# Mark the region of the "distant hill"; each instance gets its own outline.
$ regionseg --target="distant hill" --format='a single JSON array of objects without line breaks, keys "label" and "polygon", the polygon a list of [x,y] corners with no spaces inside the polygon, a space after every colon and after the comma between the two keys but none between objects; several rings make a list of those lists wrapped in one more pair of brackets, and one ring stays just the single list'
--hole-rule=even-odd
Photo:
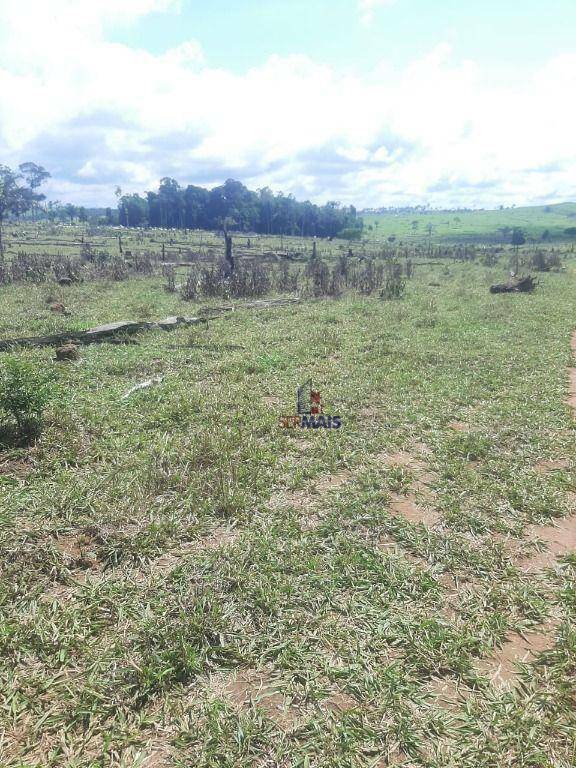
[{"label": "distant hill", "polygon": [[[576,241],[576,203],[562,203],[553,205],[510,208],[494,210],[446,210],[440,211],[416,209],[387,210],[376,213],[367,211],[359,213],[364,219],[366,235],[373,239],[384,239],[394,236],[400,240],[423,240],[431,237],[433,241],[474,241],[503,243],[510,242],[512,229],[521,228],[529,240],[547,242]],[[573,229],[574,233],[566,232]]]}]

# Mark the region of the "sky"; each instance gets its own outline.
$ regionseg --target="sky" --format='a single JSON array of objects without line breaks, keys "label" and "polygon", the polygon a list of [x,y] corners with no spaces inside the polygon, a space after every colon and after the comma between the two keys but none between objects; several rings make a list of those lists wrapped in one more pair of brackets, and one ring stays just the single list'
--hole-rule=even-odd
[{"label": "sky", "polygon": [[0,0],[0,163],[13,167],[28,160],[44,165],[53,175],[45,189],[49,198],[89,206],[115,205],[114,187],[133,193],[156,188],[161,177],[210,187],[235,177],[254,190],[265,186],[317,202],[332,200],[363,207],[418,205],[471,208],[576,201],[576,1],[567,0],[317,0]]}]

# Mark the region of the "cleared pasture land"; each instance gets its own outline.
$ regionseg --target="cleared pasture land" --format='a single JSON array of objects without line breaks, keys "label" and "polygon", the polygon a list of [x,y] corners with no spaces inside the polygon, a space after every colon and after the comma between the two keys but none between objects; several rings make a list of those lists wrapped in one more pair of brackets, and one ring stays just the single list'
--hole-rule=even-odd
[{"label": "cleared pasture land", "polygon": [[372,225],[372,230],[368,232],[371,239],[384,239],[391,236],[410,242],[421,242],[430,239],[434,242],[464,242],[468,241],[509,242],[512,228],[521,228],[528,238],[537,242],[542,240],[543,233],[547,232],[550,241],[566,241],[574,243],[575,235],[567,236],[565,230],[576,227],[576,203],[563,203],[554,205],[511,208],[499,210],[443,211],[392,213],[363,216],[366,225]]},{"label": "cleared pasture land", "polygon": [[[573,766],[575,751],[575,557],[553,542],[557,525],[564,543],[574,530],[576,430],[567,401],[571,335],[576,325],[576,277],[570,260],[565,272],[544,274],[534,295],[492,296],[487,287],[506,276],[508,253],[494,266],[449,262],[417,268],[401,302],[351,295],[271,310],[240,310],[198,328],[144,333],[135,344],[82,347],[80,363],[55,364],[50,348],[15,352],[57,372],[59,393],[37,445],[0,451],[1,764],[8,766],[235,766],[427,766],[431,767]],[[15,283],[0,288],[1,337],[82,327],[117,319],[193,315],[203,306],[166,292],[158,276],[57,286]],[[278,417],[294,413],[297,386],[310,377],[321,392],[326,412],[342,415],[339,431],[281,430]],[[155,375],[163,382],[123,399],[130,387]],[[50,312],[45,299],[61,300],[72,314],[67,318]]]}]

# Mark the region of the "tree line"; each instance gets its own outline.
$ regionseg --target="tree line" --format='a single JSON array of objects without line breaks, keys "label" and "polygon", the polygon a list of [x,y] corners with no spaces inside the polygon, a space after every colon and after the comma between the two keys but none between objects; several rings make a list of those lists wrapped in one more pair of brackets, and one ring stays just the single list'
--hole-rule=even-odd
[{"label": "tree line", "polygon": [[291,195],[275,193],[268,188],[252,191],[238,181],[229,179],[222,185],[209,190],[199,186],[189,185],[184,188],[174,179],[166,177],[161,180],[157,191],[149,191],[143,196],[136,194],[124,194],[117,188],[119,224],[129,227],[140,227],[145,226],[184,229],[226,229],[264,234],[274,234],[331,237],[338,235],[353,239],[360,236],[363,224],[354,206],[342,206],[336,202],[329,202],[321,207],[308,201],[299,202]]},{"label": "tree line", "polygon": [[18,170],[14,170],[0,163],[0,256],[3,252],[2,233],[2,227],[5,219],[12,215],[19,217],[29,211],[36,212],[41,202],[45,199],[45,195],[39,192],[38,188],[50,177],[50,173],[41,166],[31,162],[26,162],[19,165]]}]

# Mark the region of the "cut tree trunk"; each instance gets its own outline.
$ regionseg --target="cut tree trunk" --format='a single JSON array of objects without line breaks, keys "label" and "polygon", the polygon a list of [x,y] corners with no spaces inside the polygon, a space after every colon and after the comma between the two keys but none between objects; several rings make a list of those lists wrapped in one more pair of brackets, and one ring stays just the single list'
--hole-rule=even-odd
[{"label": "cut tree trunk", "polygon": [[533,291],[537,285],[537,281],[530,275],[527,276],[510,280],[508,283],[495,284],[490,286],[490,293],[507,293],[524,292],[528,293]]},{"label": "cut tree trunk", "polygon": [[235,266],[233,255],[233,245],[232,236],[226,232],[224,233],[225,241],[225,260],[227,265],[226,268],[226,275],[229,276],[233,274]]}]

